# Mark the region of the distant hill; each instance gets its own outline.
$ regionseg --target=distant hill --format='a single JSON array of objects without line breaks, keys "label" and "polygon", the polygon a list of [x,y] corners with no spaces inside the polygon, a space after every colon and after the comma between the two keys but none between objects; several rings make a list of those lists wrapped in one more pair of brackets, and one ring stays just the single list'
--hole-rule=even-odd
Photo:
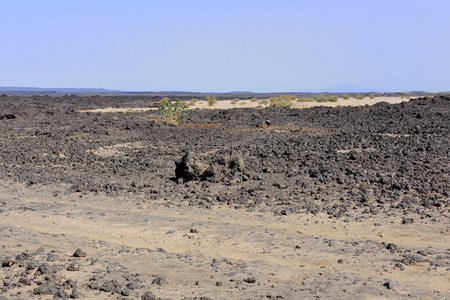
[{"label": "distant hill", "polygon": [[169,95],[181,97],[183,96],[200,97],[207,95],[223,95],[220,97],[263,97],[267,98],[281,95],[291,93],[301,96],[308,97],[313,94],[326,93],[333,93],[337,94],[346,93],[354,93],[358,92],[363,93],[377,92],[391,95],[410,94],[417,94],[424,95],[428,92],[417,91],[419,92],[390,92],[377,89],[360,87],[350,83],[343,84],[345,85],[335,87],[318,89],[310,91],[298,92],[265,92],[261,93],[255,92],[243,91],[221,92],[203,92],[181,91],[128,91],[114,90],[99,88],[49,88],[27,87],[22,87],[0,86],[0,95],[4,93],[11,95],[25,96],[40,95],[62,96],[64,95],[93,96],[101,95],[102,96],[154,96]]},{"label": "distant hill", "polygon": [[75,93],[96,92],[102,93],[109,92],[123,92],[119,90],[112,90],[97,88],[49,88],[27,87],[16,87],[4,86],[0,86],[0,92],[34,92],[32,91],[41,92],[48,92],[69,93]]}]

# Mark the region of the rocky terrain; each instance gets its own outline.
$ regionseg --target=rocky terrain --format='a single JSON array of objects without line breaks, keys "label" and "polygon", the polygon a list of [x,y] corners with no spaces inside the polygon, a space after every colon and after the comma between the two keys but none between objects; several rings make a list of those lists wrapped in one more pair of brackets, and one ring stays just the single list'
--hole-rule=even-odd
[{"label": "rocky terrain", "polygon": [[450,299],[450,97],[417,98],[400,104],[379,103],[372,106],[295,109],[278,107],[190,110],[186,123],[178,126],[164,122],[157,111],[114,113],[80,112],[87,109],[103,107],[157,107],[156,97],[10,97],[0,98],[0,263],[0,299],[50,299],[87,298],[140,299],[312,299],[325,298],[372,299],[393,298]]}]

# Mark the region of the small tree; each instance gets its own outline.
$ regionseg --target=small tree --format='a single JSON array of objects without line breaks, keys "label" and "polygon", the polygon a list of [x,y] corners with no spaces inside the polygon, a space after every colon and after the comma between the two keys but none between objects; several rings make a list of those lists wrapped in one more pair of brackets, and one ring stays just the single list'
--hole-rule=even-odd
[{"label": "small tree", "polygon": [[183,111],[188,107],[185,103],[184,105],[178,98],[174,102],[169,99],[166,103],[162,103],[159,107],[158,110],[163,113],[168,123],[178,124],[179,123],[186,118],[187,118],[187,114]]}]

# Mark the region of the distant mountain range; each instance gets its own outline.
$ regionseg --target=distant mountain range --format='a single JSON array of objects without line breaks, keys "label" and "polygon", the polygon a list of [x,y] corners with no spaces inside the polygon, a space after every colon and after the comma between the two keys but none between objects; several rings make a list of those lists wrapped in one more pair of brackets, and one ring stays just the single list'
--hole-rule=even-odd
[{"label": "distant mountain range", "polygon": [[4,86],[0,86],[0,92],[34,92],[32,91],[41,92],[50,92],[69,93],[73,93],[94,92],[121,92],[123,91],[117,90],[112,90],[97,88],[49,88],[27,87],[18,87]]},{"label": "distant mountain range", "polygon": [[376,92],[386,92],[388,91],[372,88],[360,87],[355,85],[351,83],[346,83],[342,85],[334,87],[324,88],[319,89],[311,91],[312,92],[317,92],[338,93],[352,93],[359,92],[363,93]]},{"label": "distant mountain range", "polygon": [[[241,95],[249,94],[278,94],[281,92],[267,92],[263,93],[244,91],[237,91],[217,93],[210,93],[186,91],[130,91],[114,90],[99,88],[49,88],[27,87],[22,87],[0,86],[0,93],[8,93],[21,95],[44,94],[62,95],[67,94],[90,94],[96,95],[96,93],[105,95],[106,94],[110,95],[121,94],[127,95],[134,94],[169,94],[176,95],[181,94],[185,95],[194,94],[243,94]],[[351,83],[347,83],[340,86],[316,89],[314,90],[298,92],[292,91],[290,93],[357,93],[355,92],[365,93],[376,92],[389,93],[389,91],[372,88],[360,87]],[[287,93],[286,91],[281,93]]]}]

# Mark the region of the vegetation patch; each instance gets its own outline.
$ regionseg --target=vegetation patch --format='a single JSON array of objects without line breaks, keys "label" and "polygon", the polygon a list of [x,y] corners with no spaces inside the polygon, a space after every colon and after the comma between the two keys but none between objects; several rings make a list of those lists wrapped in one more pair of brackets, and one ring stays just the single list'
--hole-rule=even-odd
[{"label": "vegetation patch", "polygon": [[194,98],[190,100],[188,104],[188,106],[195,106],[198,101],[198,99],[196,98]]},{"label": "vegetation patch", "polygon": [[316,100],[312,97],[301,97],[296,100],[298,102],[315,102]]},{"label": "vegetation patch", "polygon": [[270,106],[273,107],[291,107],[297,98],[296,96],[289,94],[288,95],[284,95],[277,97],[273,97],[269,98]]},{"label": "vegetation patch", "polygon": [[167,122],[174,124],[178,124],[187,118],[187,114],[184,112],[187,108],[188,106],[187,105],[182,103],[179,99],[172,101],[168,98],[167,102],[161,104],[158,109],[165,117]]},{"label": "vegetation patch", "polygon": [[258,102],[260,106],[261,105],[264,106],[264,105],[268,105],[269,103],[270,102],[266,99],[263,99]]},{"label": "vegetation patch", "polygon": [[358,100],[362,100],[366,97],[365,96],[359,93],[355,93],[354,98]]},{"label": "vegetation patch", "polygon": [[217,98],[214,96],[206,96],[205,99],[209,106],[212,106],[217,103]]}]

